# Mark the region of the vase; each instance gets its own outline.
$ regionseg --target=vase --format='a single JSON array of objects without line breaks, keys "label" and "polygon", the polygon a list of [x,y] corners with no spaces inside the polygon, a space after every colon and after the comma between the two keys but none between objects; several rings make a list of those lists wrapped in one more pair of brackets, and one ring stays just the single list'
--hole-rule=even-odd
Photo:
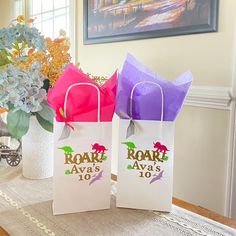
[{"label": "vase", "polygon": [[53,176],[53,134],[43,129],[38,122],[35,116],[31,116],[30,121],[29,129],[26,135],[22,136],[22,160],[23,176],[30,179],[41,179],[48,178]]}]

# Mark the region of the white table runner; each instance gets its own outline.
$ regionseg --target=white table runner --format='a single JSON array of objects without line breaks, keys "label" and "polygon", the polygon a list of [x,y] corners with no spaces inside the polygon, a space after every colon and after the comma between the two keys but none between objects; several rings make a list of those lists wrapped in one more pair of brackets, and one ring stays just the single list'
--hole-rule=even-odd
[{"label": "white table runner", "polygon": [[16,175],[14,177],[14,171],[5,178],[0,171],[0,225],[8,231],[13,236],[39,236],[43,235],[74,236],[95,236],[134,236],[139,235],[146,236],[190,235],[202,235],[231,236],[236,235],[236,230],[223,225],[206,218],[173,205],[173,211],[170,213],[160,213],[149,211],[127,209],[115,208],[115,185],[112,186],[112,200],[111,209],[107,210],[90,212],[55,216],[52,215],[52,179],[38,180],[30,180],[26,179],[20,175],[20,169],[16,167],[15,171]]}]

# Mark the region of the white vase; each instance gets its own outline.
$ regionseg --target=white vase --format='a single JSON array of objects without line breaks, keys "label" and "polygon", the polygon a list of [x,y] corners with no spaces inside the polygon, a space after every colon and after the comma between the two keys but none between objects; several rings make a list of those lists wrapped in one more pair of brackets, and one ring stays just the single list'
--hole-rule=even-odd
[{"label": "white vase", "polygon": [[22,152],[23,172],[23,176],[30,179],[41,179],[48,178],[53,176],[53,134],[43,129],[38,122],[35,116],[31,116],[30,121],[29,129],[26,135],[23,136],[22,141]]}]

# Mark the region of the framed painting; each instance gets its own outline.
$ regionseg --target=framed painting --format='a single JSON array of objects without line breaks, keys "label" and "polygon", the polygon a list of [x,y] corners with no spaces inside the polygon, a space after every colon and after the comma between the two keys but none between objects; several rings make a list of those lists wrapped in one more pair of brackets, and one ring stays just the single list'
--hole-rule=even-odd
[{"label": "framed painting", "polygon": [[218,10],[219,0],[84,0],[84,44],[89,44],[110,42],[160,37],[182,35],[217,31]]}]

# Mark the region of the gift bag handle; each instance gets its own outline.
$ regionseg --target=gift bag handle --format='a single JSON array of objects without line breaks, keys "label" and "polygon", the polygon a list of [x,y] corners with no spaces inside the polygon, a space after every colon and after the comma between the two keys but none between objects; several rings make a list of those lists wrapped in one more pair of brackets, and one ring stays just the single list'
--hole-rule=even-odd
[{"label": "gift bag handle", "polygon": [[163,122],[164,110],[164,99],[163,90],[161,86],[157,83],[150,81],[142,81],[140,82],[135,84],[133,88],[132,89],[130,99],[130,116],[132,120],[133,114],[133,98],[134,92],[137,86],[139,86],[141,84],[151,84],[156,86],[160,89],[161,95],[161,122]]},{"label": "gift bag handle", "polygon": [[97,93],[98,106],[97,109],[98,110],[97,119],[98,122],[101,122],[100,116],[101,106],[101,98],[100,91],[97,86],[93,85],[95,84],[87,83],[76,83],[74,84],[69,86],[69,87],[66,93],[64,105],[64,114],[66,118],[67,101],[69,93],[72,88],[76,86],[84,86],[82,85],[90,86],[96,89]]}]

